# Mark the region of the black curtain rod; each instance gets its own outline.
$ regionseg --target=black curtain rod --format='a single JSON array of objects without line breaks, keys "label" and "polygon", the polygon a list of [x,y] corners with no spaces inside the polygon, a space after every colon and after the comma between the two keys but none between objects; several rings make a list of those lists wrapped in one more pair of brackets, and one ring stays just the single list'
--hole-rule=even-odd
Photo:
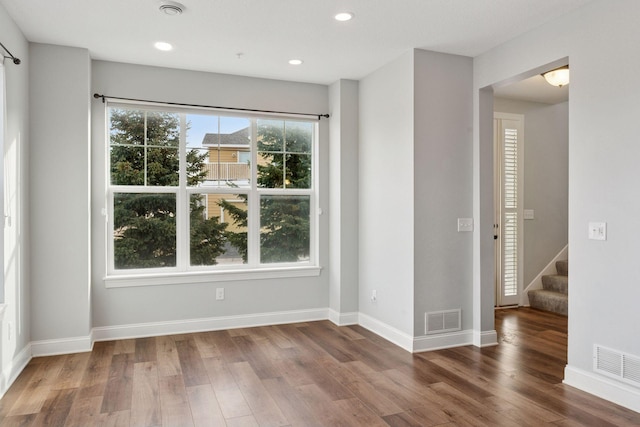
[{"label": "black curtain rod", "polygon": [[261,113],[307,116],[317,116],[319,121],[322,118],[329,118],[330,114],[317,114],[307,113],[289,112],[265,110],[261,110],[244,108],[224,107],[204,105],[169,102],[164,102],[148,100],[137,99],[118,97],[110,96],[102,94],[94,93],[93,97],[96,99],[101,99],[104,104],[106,99],[110,99],[129,101],[161,104],[188,107],[211,108],[232,111],[254,112]]},{"label": "black curtain rod", "polygon": [[19,65],[21,62],[21,60],[13,55],[0,41],[0,45],[2,48],[9,56],[4,56],[3,54],[3,58],[11,58],[14,64]]}]

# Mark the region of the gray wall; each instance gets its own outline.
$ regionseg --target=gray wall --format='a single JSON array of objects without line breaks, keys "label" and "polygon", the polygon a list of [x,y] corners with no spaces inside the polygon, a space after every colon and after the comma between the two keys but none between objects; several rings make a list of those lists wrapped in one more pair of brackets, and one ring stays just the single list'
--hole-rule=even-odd
[{"label": "gray wall", "polygon": [[[101,195],[105,190],[104,148],[105,140],[105,112],[103,103],[97,100],[92,103],[92,138],[94,147],[92,161],[92,190],[95,195],[92,205],[92,241],[93,265],[92,283],[93,327],[104,327],[152,322],[161,322],[297,310],[325,308],[329,305],[329,282],[327,268],[329,264],[329,214],[320,215],[320,265],[326,268],[319,277],[253,280],[208,283],[118,288],[105,288],[105,222],[100,210],[106,206]],[[323,113],[329,111],[327,86],[160,68],[94,61],[92,65],[92,91],[109,95],[171,102],[284,111],[295,111]],[[322,120],[320,130],[319,153],[320,158],[319,207],[328,212],[329,183],[328,134],[328,120]],[[215,287],[225,287],[225,301],[215,301]]]},{"label": "gray wall", "polygon": [[[358,82],[351,80],[341,80],[329,86],[330,112],[331,116],[330,127],[330,172],[329,176],[330,188],[330,239],[331,243],[329,272],[330,278],[330,308],[333,313],[348,314],[358,313],[358,161]],[[332,319],[341,325],[344,320]]]},{"label": "gray wall", "polygon": [[524,208],[535,210],[535,220],[524,220],[524,277],[523,287],[526,287],[567,244],[568,234],[568,101],[553,105],[498,98],[494,98],[494,110],[498,112],[524,114]]},{"label": "gray wall", "polygon": [[90,236],[89,232],[90,180],[90,107],[90,60],[88,50],[32,43],[30,50],[30,75],[31,165],[31,230],[32,242],[30,256],[33,268],[31,272],[32,326],[32,340],[37,341],[61,338],[87,337],[91,331],[90,298]]},{"label": "gray wall", "polygon": [[[5,210],[11,214],[11,224],[6,223],[4,229],[4,299],[6,310],[1,320],[0,343],[0,367],[2,371],[0,378],[0,394],[4,391],[6,384],[17,372],[16,360],[19,355],[28,345],[31,340],[30,276],[29,271],[30,263],[28,254],[30,233],[29,222],[29,98],[28,74],[30,64],[28,43],[18,28],[5,11],[4,7],[0,4],[0,40],[16,56],[22,60],[22,65],[15,65],[10,60],[5,60],[6,96],[6,114],[7,120],[5,129],[4,164],[7,181],[3,187],[8,191],[7,197],[2,200],[9,200],[9,206],[5,206]],[[10,337],[7,329],[11,330]]]},{"label": "gray wall", "polygon": [[[424,335],[424,313],[452,309],[463,309],[463,329],[472,329],[472,233],[457,233],[457,218],[472,217],[472,62],[470,58],[443,54],[415,49],[363,79],[360,86],[360,311],[413,337]],[[371,302],[371,292],[377,290],[377,301]]]},{"label": "gray wall", "polygon": [[[360,80],[359,153],[359,311],[413,338],[414,328],[413,302],[414,298],[414,159],[413,50]],[[377,293],[377,301],[372,301],[371,296],[374,289]]]},{"label": "gray wall", "polygon": [[457,218],[472,218],[472,58],[415,50],[414,130],[414,191],[415,251],[414,255],[415,287],[415,336],[424,335],[424,313],[452,309],[462,309],[462,330],[472,329],[472,232],[457,232]]}]

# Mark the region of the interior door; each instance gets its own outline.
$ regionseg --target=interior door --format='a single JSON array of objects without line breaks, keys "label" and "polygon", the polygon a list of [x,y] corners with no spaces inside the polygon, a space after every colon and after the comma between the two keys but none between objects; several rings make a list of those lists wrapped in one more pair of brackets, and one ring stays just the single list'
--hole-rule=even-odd
[{"label": "interior door", "polygon": [[496,306],[519,305],[523,276],[523,170],[524,116],[515,114],[495,113],[494,118],[494,132],[495,204],[495,216],[494,229],[496,269]]}]

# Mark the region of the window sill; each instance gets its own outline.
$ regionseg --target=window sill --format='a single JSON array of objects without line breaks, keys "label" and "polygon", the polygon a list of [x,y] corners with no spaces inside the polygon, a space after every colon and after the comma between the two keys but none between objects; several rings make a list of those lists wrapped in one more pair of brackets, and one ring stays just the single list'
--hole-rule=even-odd
[{"label": "window sill", "polygon": [[248,270],[193,272],[167,273],[124,275],[115,275],[104,277],[104,283],[106,288],[115,288],[162,285],[177,285],[247,280],[275,279],[319,276],[323,267],[309,266],[303,267],[293,267],[265,268]]}]

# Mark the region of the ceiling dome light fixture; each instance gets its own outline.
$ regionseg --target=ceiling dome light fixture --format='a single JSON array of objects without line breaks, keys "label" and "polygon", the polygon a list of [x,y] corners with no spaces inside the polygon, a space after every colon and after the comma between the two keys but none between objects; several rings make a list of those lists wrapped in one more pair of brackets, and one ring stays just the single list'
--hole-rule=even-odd
[{"label": "ceiling dome light fixture", "polygon": [[173,47],[170,43],[159,41],[155,43],[154,42],[154,47],[159,50],[162,51],[170,51],[174,48]]},{"label": "ceiling dome light fixture", "polygon": [[174,16],[181,15],[185,8],[182,4],[176,2],[170,1],[164,1],[160,4],[159,9],[160,11],[167,15]]},{"label": "ceiling dome light fixture", "polygon": [[292,59],[288,61],[290,65],[299,65],[303,64],[303,61],[299,59]]},{"label": "ceiling dome light fixture", "polygon": [[570,78],[569,66],[567,65],[541,74],[550,85],[560,87],[569,84]]},{"label": "ceiling dome light fixture", "polygon": [[352,20],[354,18],[354,14],[350,12],[341,12],[337,14],[334,17],[335,20],[343,22]]}]

